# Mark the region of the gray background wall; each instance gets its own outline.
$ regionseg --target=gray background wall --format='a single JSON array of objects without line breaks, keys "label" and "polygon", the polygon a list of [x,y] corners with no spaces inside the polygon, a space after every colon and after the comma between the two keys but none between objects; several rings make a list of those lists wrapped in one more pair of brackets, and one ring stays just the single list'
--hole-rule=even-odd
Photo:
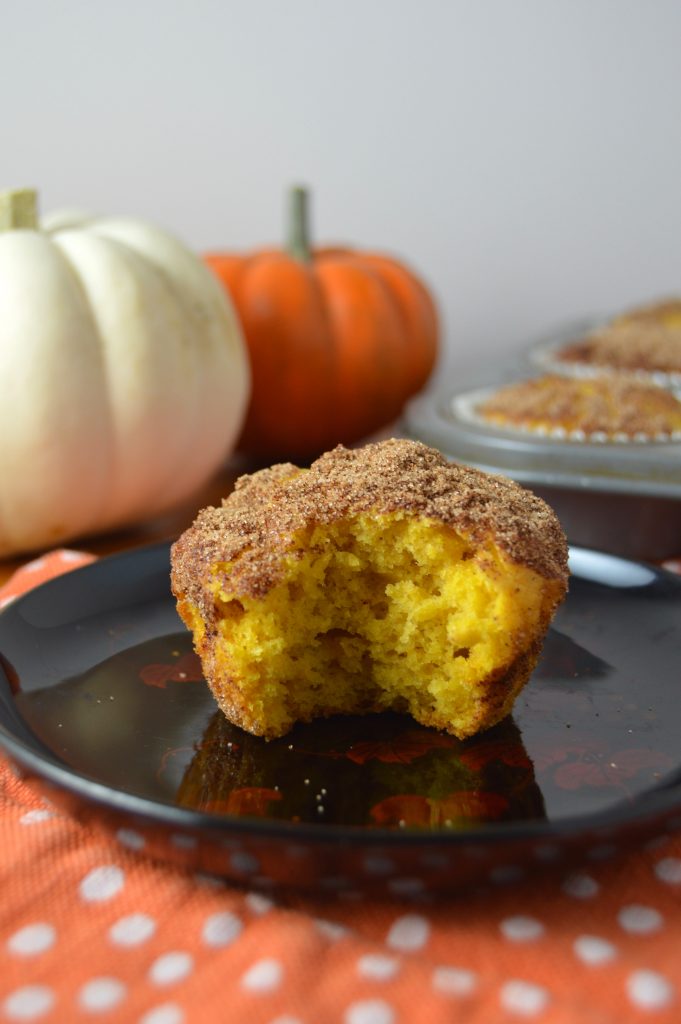
[{"label": "gray background wall", "polygon": [[280,239],[284,190],[290,182],[307,182],[314,190],[314,228],[320,240],[342,240],[403,255],[424,275],[436,293],[444,318],[446,354],[441,372],[451,375],[512,349],[564,320],[681,290],[681,3],[669,0],[345,0],[23,0],[2,6],[0,80],[5,107],[0,138],[0,186],[38,185],[44,210],[66,205],[144,216],[172,230],[193,247],[245,248]]}]

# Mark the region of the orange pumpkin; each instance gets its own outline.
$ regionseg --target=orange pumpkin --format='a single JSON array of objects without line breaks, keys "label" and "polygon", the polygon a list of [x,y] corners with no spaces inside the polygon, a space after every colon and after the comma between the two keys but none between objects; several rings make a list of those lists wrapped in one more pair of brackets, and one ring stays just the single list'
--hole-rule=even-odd
[{"label": "orange pumpkin", "polygon": [[409,397],[424,386],[434,367],[438,345],[438,322],[434,301],[424,284],[401,263],[391,257],[341,248],[310,249],[307,226],[307,197],[304,189],[291,190],[289,245],[287,250],[264,249],[248,254],[209,253],[204,258],[229,292],[240,318],[250,354],[252,373],[252,400],[238,448],[256,457],[308,459],[339,443],[352,444],[393,421]]}]

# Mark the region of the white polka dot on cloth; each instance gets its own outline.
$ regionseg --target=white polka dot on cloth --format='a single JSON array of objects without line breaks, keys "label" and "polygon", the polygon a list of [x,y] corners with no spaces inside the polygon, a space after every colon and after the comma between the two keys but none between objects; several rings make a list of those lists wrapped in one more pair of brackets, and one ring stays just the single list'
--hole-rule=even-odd
[{"label": "white polka dot on cloth", "polygon": [[657,862],[654,867],[654,872],[658,879],[668,884],[675,885],[681,885],[681,859],[674,857],[666,857]]},{"label": "white polka dot on cloth", "polygon": [[639,970],[632,973],[628,978],[626,984],[627,995],[634,1005],[644,1010],[660,1010],[668,1007],[674,1002],[675,996],[674,989],[670,982],[663,976],[651,970]]},{"label": "white polka dot on cloth", "polygon": [[389,891],[395,894],[407,897],[420,895],[426,888],[424,880],[416,877],[397,877],[388,880],[387,884]]},{"label": "white polka dot on cloth", "polygon": [[403,951],[415,951],[424,947],[428,940],[430,933],[430,924],[422,915],[409,914],[398,918],[391,926],[387,938],[387,946]]},{"label": "white polka dot on cloth", "polygon": [[116,838],[121,844],[130,849],[137,851],[142,849],[145,845],[145,840],[143,836],[134,830],[125,828],[121,828],[116,833]]},{"label": "white polka dot on cloth", "polygon": [[284,1016],[279,1016],[270,1022],[270,1024],[304,1024],[299,1018],[288,1015],[282,1015]]},{"label": "white polka dot on cloth", "polygon": [[137,946],[148,940],[156,930],[156,922],[149,916],[142,913],[135,913],[121,918],[112,925],[109,930],[109,938],[116,945],[127,947]]},{"label": "white polka dot on cloth", "polygon": [[175,833],[170,836],[170,841],[171,845],[180,850],[190,850],[196,848],[198,841],[196,836],[185,833]]},{"label": "white polka dot on cloth", "polygon": [[174,1003],[165,1003],[153,1008],[145,1013],[139,1020],[139,1024],[183,1024],[185,1018],[185,1014],[182,1008]]},{"label": "white polka dot on cloth", "polygon": [[241,980],[241,986],[250,992],[264,994],[274,991],[280,986],[283,976],[283,968],[279,961],[273,958],[266,958],[255,963],[246,971]]},{"label": "white polka dot on cloth", "polygon": [[213,889],[221,889],[225,887],[225,880],[219,877],[201,872],[194,873],[194,879],[199,885]]},{"label": "white polka dot on cloth", "polygon": [[23,571],[32,573],[40,571],[45,568],[46,564],[46,560],[43,558],[38,558],[34,560],[27,563],[23,567]]},{"label": "white polka dot on cloth", "polygon": [[119,866],[109,864],[91,870],[80,883],[79,889],[81,898],[88,902],[102,902],[113,898],[123,889],[125,882],[125,873]]},{"label": "white polka dot on cloth", "polygon": [[205,922],[202,931],[202,939],[205,944],[212,947],[224,947],[234,942],[243,929],[242,921],[234,914],[228,911],[213,913]]},{"label": "white polka dot on cloth", "polygon": [[442,994],[457,996],[466,996],[472,994],[477,986],[477,978],[474,972],[463,968],[448,966],[439,966],[434,969],[432,975],[432,986],[434,990]]},{"label": "white polka dot on cloth", "polygon": [[663,923],[662,916],[655,908],[634,904],[622,907],[616,918],[623,930],[631,934],[641,935],[654,933],[662,927]]},{"label": "white polka dot on cloth", "polygon": [[347,1008],[343,1019],[345,1024],[392,1024],[397,1019],[393,1008],[385,1001],[376,999],[355,1002]]},{"label": "white polka dot on cloth", "polygon": [[537,860],[544,863],[550,863],[559,860],[563,857],[563,850],[558,846],[551,844],[541,844],[533,849],[533,857]]},{"label": "white polka dot on cloth", "polygon": [[394,958],[378,954],[367,954],[359,958],[357,965],[357,969],[360,976],[370,980],[383,981],[391,979],[398,973],[400,966],[399,961]]},{"label": "white polka dot on cloth", "polygon": [[587,935],[581,935],[574,941],[573,948],[576,956],[584,963],[590,966],[597,966],[613,961],[617,956],[616,947],[608,941],[597,936]]},{"label": "white polka dot on cloth", "polygon": [[245,901],[250,910],[257,915],[261,915],[272,909],[274,905],[274,901],[270,898],[260,893],[253,892],[246,894]]},{"label": "white polka dot on cloth", "polygon": [[70,549],[61,549],[59,553],[60,560],[65,563],[76,563],[82,561],[84,558],[89,560],[88,555],[81,551]]},{"label": "white polka dot on cloth", "polygon": [[428,851],[419,857],[419,861],[423,866],[437,869],[442,868],[448,868],[451,864],[451,860],[450,856],[443,852],[435,851]]},{"label": "white polka dot on cloth", "polygon": [[230,864],[235,870],[241,873],[252,873],[256,872],[260,869],[260,865],[257,859],[250,853],[243,851],[235,851],[230,858]]},{"label": "white polka dot on cloth", "polygon": [[116,978],[108,977],[100,977],[92,979],[83,985],[78,994],[78,1002],[83,1009],[92,1012],[104,1012],[112,1009],[120,1003],[126,996],[126,986]]},{"label": "white polka dot on cloth", "polygon": [[385,875],[393,873],[396,869],[395,863],[388,858],[377,855],[367,855],[364,860],[364,869],[367,873],[375,875]]},{"label": "white polka dot on cloth", "polygon": [[529,942],[534,941],[542,936],[545,931],[543,924],[533,917],[521,915],[517,915],[502,920],[499,927],[505,938],[513,942]]},{"label": "white polka dot on cloth", "polygon": [[522,866],[514,864],[502,864],[496,866],[491,869],[488,876],[491,882],[497,885],[511,885],[524,879],[526,875],[526,871]]},{"label": "white polka dot on cloth", "polygon": [[575,873],[568,876],[564,881],[561,887],[566,894],[574,898],[582,900],[587,900],[595,897],[598,893],[600,888],[597,882],[589,875],[579,873]]},{"label": "white polka dot on cloth", "polygon": [[38,824],[51,819],[55,816],[51,810],[45,809],[34,809],[24,813],[19,820],[22,825],[28,826]]},{"label": "white polka dot on cloth", "polygon": [[30,1021],[38,1019],[48,1013],[53,1007],[56,1000],[52,989],[44,985],[35,984],[26,986],[16,990],[8,996],[3,1004],[4,1016],[12,1021]]},{"label": "white polka dot on cloth", "polygon": [[550,1002],[549,993],[543,988],[533,983],[518,979],[512,979],[505,983],[501,988],[499,997],[501,1005],[507,1012],[526,1017],[533,1017],[544,1011]]},{"label": "white polka dot on cloth", "polygon": [[56,930],[51,924],[44,922],[37,922],[25,926],[13,934],[7,941],[7,949],[14,954],[24,956],[31,956],[41,954],[53,946],[56,938]]},{"label": "white polka dot on cloth", "polygon": [[335,922],[322,919],[315,919],[314,923],[316,928],[319,933],[329,940],[334,942],[343,938],[349,934],[349,929],[345,926]]},{"label": "white polka dot on cloth", "polygon": [[149,979],[158,986],[164,986],[180,982],[191,974],[194,964],[193,956],[185,951],[171,951],[160,956],[153,962],[149,970]]},{"label": "white polka dot on cloth", "polygon": [[598,862],[608,860],[615,856],[618,851],[617,847],[610,843],[603,843],[593,847],[586,853],[589,860]]}]

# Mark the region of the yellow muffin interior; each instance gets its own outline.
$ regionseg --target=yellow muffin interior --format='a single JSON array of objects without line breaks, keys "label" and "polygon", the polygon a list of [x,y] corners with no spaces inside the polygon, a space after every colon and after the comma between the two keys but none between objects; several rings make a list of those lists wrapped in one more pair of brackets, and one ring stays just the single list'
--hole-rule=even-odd
[{"label": "yellow muffin interior", "polygon": [[[214,565],[211,588],[218,612],[217,637],[209,639],[213,692],[226,711],[236,708],[245,727],[256,734],[271,737],[285,734],[296,720],[308,721],[322,715],[391,709],[410,712],[417,720],[464,737],[479,729],[485,716],[488,688],[520,656],[545,629],[556,600],[556,583],[510,561],[492,541],[481,549],[436,521],[396,514],[370,514],[315,527],[296,537],[284,559],[284,578],[262,597],[239,596],[218,580],[229,579],[228,565]],[[208,641],[198,609],[181,601],[180,610],[202,654]],[[512,695],[485,726],[493,724],[509,710]]]}]

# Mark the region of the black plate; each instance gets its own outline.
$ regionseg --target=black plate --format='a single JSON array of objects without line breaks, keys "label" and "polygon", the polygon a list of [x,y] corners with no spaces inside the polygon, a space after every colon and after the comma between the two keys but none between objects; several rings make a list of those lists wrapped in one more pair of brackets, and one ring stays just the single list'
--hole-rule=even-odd
[{"label": "black plate", "polygon": [[215,708],[169,590],[169,551],[162,545],[108,558],[50,581],[13,603],[0,617],[0,742],[30,777],[81,819],[114,830],[122,842],[203,870],[255,884],[360,889],[408,895],[456,887],[482,875],[513,877],[527,860],[562,859],[589,844],[617,843],[662,825],[681,808],[681,702],[678,697],[681,662],[681,581],[652,567],[584,549],[571,549],[571,590],[547,638],[539,666],[506,722],[465,743],[396,715],[330,719],[295,728],[286,738],[268,743],[231,726]]}]

